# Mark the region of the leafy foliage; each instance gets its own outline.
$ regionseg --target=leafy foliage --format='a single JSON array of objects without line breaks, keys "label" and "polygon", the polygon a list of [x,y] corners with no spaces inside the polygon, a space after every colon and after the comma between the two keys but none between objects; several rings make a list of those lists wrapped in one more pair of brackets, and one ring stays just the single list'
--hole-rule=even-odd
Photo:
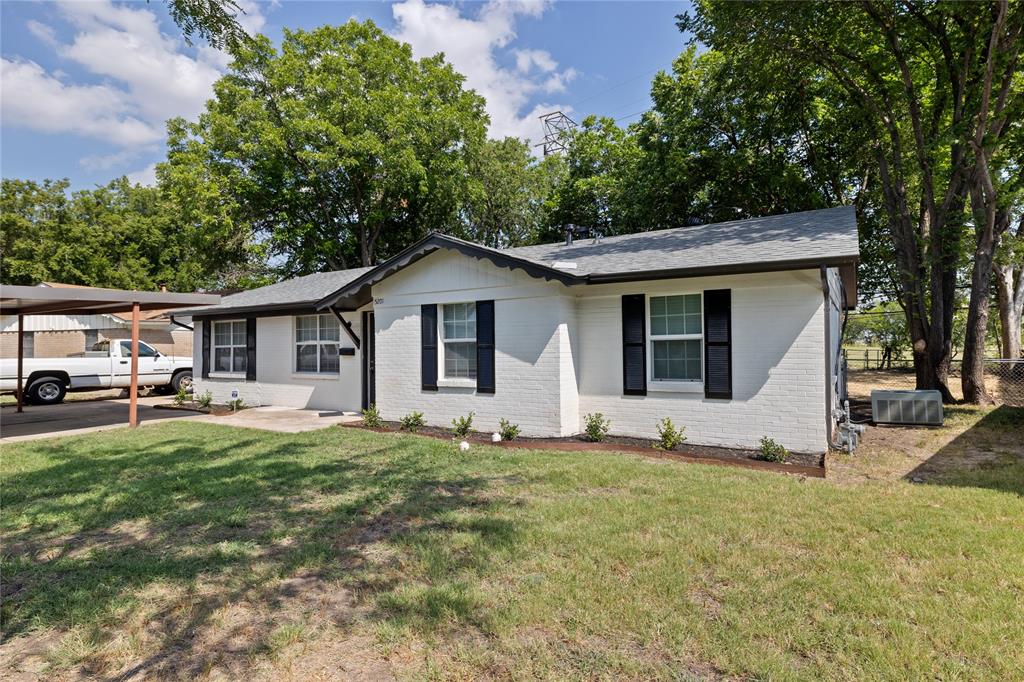
[{"label": "leafy foliage", "polygon": [[201,187],[195,211],[210,223],[249,231],[268,246],[268,255],[282,260],[281,273],[287,276],[373,264],[433,230],[451,231],[457,225],[461,198],[470,191],[468,164],[483,142],[487,120],[480,96],[463,88],[463,78],[438,56],[415,60],[410,47],[385,35],[373,22],[350,21],[342,26],[324,26],[311,31],[285,31],[279,51],[262,36],[236,50],[230,72],[214,85],[215,95],[197,122],[171,121],[168,159],[164,174],[184,191]]},{"label": "leafy foliage", "polygon": [[474,412],[471,411],[468,415],[452,419],[452,432],[455,437],[462,438],[466,437],[470,432],[472,425],[474,416]]},{"label": "leafy foliage", "polygon": [[659,440],[655,443],[654,447],[658,449],[669,451],[673,450],[679,445],[686,440],[684,433],[685,427],[676,428],[669,417],[664,417],[657,427],[659,435]]},{"label": "leafy foliage", "polygon": [[400,429],[411,432],[415,432],[426,425],[423,413],[418,411],[414,411],[400,418]]},{"label": "leafy foliage", "polygon": [[362,410],[363,425],[370,428],[381,428],[383,425],[383,420],[375,403]]},{"label": "leafy foliage", "polygon": [[221,238],[183,222],[173,202],[156,188],[132,185],[125,177],[95,189],[70,192],[68,180],[39,182],[4,178],[0,187],[0,276],[6,284],[34,284],[44,281],[127,289],[154,290],[163,285],[172,290],[186,291],[223,284],[221,273],[248,260],[245,243]]},{"label": "leafy foliage", "polygon": [[168,9],[173,21],[181,28],[187,42],[192,45],[192,36],[198,35],[214,48],[236,47],[248,38],[238,19],[244,12],[235,0],[167,0]]},{"label": "leafy foliage", "polygon": [[594,442],[600,442],[605,440],[608,434],[611,424],[610,420],[604,418],[603,413],[588,413],[584,418],[584,432],[588,440]]},{"label": "leafy foliage", "polygon": [[204,409],[208,409],[212,404],[213,397],[211,392],[208,390],[194,397],[195,402],[200,408]]},{"label": "leafy foliage", "polygon": [[511,441],[515,439],[519,436],[520,430],[519,426],[510,422],[504,418],[499,419],[499,434],[503,441]]},{"label": "leafy foliage", "polygon": [[785,462],[790,453],[785,447],[765,435],[760,441],[760,459],[772,462]]},{"label": "leafy foliage", "polygon": [[469,156],[469,191],[465,199],[463,209],[465,224],[459,231],[465,238],[493,247],[501,248],[535,243],[548,217],[550,206],[548,200],[565,166],[559,156],[550,156],[538,161],[525,141],[510,136],[500,140],[487,140]]},{"label": "leafy foliage", "polygon": [[1021,168],[1019,120],[1024,104],[1024,84],[1018,67],[1024,29],[1024,5],[1017,3],[822,3],[730,2],[703,0],[693,12],[680,17],[679,27],[710,48],[732,55],[755,79],[787,74],[772,91],[800,94],[816,83],[828,108],[859,114],[848,134],[864,152],[846,156],[847,163],[858,163],[862,178],[861,212],[874,217],[873,229],[885,224],[894,254],[886,269],[905,314],[913,348],[918,387],[939,389],[947,401],[953,400],[948,385],[959,270],[970,270],[971,297],[965,331],[963,385],[966,400],[985,402],[982,360],[994,259],[999,240],[1020,211]]}]

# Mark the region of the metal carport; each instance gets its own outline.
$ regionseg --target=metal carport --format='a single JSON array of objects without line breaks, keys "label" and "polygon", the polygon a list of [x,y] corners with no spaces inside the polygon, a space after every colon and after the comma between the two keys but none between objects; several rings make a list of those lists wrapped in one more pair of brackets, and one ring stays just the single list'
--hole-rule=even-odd
[{"label": "metal carport", "polygon": [[22,413],[24,388],[23,367],[24,355],[23,350],[24,316],[35,314],[95,314],[131,312],[131,341],[132,347],[129,425],[137,427],[139,329],[140,311],[144,310],[188,308],[207,305],[217,305],[221,296],[208,294],[133,291],[101,288],[83,287],[70,288],[37,286],[3,285],[0,289],[0,314],[14,314],[18,316],[17,411]]}]

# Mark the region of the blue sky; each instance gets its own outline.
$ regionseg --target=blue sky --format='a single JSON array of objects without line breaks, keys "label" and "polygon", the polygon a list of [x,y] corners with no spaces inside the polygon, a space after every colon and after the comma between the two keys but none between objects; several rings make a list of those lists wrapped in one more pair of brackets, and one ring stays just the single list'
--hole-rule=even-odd
[{"label": "blue sky", "polygon": [[[187,47],[161,1],[118,3],[109,1],[27,2],[5,0],[0,5],[0,41],[3,71],[0,75],[0,172],[6,178],[69,178],[75,188],[91,187],[121,175],[151,183],[154,164],[164,157],[164,120],[175,115],[196,118],[211,90],[211,84],[226,68],[226,56],[204,45]],[[649,105],[649,82],[658,69],[667,69],[685,44],[673,17],[687,8],[687,2],[481,2],[437,3],[409,0],[394,3],[302,1],[267,3],[243,0],[245,28],[280,39],[282,28],[311,28],[354,18],[374,20],[390,34],[412,45],[417,57],[443,51],[472,87],[488,99],[492,136],[517,135],[537,142],[542,134],[537,114],[562,108],[576,118],[592,113],[612,116],[627,124]]]}]

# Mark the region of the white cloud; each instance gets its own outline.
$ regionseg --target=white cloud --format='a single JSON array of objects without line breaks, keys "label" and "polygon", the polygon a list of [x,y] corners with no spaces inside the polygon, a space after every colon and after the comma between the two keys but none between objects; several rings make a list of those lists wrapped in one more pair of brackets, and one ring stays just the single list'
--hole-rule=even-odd
[{"label": "white cloud", "polygon": [[54,29],[50,26],[33,19],[26,22],[26,26],[31,34],[47,45],[54,46],[58,43]]},{"label": "white cloud", "polygon": [[[60,41],[56,27],[34,20],[27,22],[29,32],[64,58],[98,77],[98,84],[73,84],[58,70],[49,73],[37,63],[25,60],[4,58],[0,86],[4,123],[47,133],[72,133],[108,142],[120,149],[112,153],[82,158],[84,168],[105,169],[121,166],[145,151],[152,151],[163,140],[165,120],[174,116],[197,117],[212,94],[212,85],[226,69],[227,59],[221,52],[204,46],[189,52],[177,32],[163,34],[156,13],[146,5],[115,5],[111,1],[77,2],[68,0],[58,4],[61,17],[75,32],[70,41]],[[246,13],[238,18],[245,29],[253,32],[261,30],[266,20],[256,0],[242,0],[239,4]]]},{"label": "white cloud", "polygon": [[140,151],[153,151],[156,148],[132,148],[109,154],[92,155],[84,157],[79,160],[80,165],[84,168],[91,171],[102,170],[107,170],[117,167],[122,167],[139,156]]},{"label": "white cloud", "polygon": [[519,72],[524,73],[528,73],[535,67],[545,72],[552,71],[557,68],[557,63],[547,51],[534,49],[522,49],[514,51],[516,58],[516,67]]},{"label": "white cloud", "polygon": [[457,71],[466,76],[466,84],[487,99],[487,111],[491,119],[490,134],[495,137],[510,135],[536,140],[543,134],[537,116],[553,109],[571,110],[568,106],[555,103],[538,104],[524,114],[524,110],[536,94],[560,92],[576,74],[574,69],[557,72],[558,64],[547,51],[532,49],[512,50],[516,65],[514,69],[500,66],[498,59],[516,37],[516,24],[519,19],[539,17],[550,6],[546,1],[518,2],[492,0],[480,8],[476,18],[464,17],[457,6],[442,4],[427,4],[420,0],[406,0],[393,5],[392,11],[398,26],[394,37],[411,45],[416,56],[423,57],[442,52]]},{"label": "white cloud", "polygon": [[81,85],[67,84],[47,74],[41,66],[31,61],[14,61],[3,58],[0,67],[0,83],[3,87],[0,102],[0,114],[5,124],[20,126],[47,133],[74,133],[124,146],[152,144],[162,138],[162,129],[139,118],[134,104],[122,90],[106,85]]},{"label": "white cloud", "polygon": [[127,177],[130,182],[148,186],[152,186],[156,185],[156,164],[154,163],[144,168],[127,174]]}]

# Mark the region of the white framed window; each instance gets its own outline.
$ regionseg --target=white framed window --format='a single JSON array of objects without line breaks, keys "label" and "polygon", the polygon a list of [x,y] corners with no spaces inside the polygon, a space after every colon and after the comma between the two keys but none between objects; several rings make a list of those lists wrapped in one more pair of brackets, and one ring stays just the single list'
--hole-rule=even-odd
[{"label": "white framed window", "polygon": [[300,373],[338,374],[340,370],[339,354],[340,326],[338,320],[331,314],[295,316],[295,372]]},{"label": "white framed window", "polygon": [[650,366],[649,374],[651,382],[703,382],[703,316],[702,293],[691,294],[664,296],[651,296],[648,300]]},{"label": "white framed window", "polygon": [[447,304],[442,305],[442,323],[440,327],[442,345],[444,377],[456,379],[477,379],[476,327],[476,304],[472,302]]},{"label": "white framed window", "polygon": [[213,322],[212,347],[213,358],[212,367],[213,372],[238,373],[245,373],[247,368],[246,323],[243,319],[239,321],[217,321]]}]

